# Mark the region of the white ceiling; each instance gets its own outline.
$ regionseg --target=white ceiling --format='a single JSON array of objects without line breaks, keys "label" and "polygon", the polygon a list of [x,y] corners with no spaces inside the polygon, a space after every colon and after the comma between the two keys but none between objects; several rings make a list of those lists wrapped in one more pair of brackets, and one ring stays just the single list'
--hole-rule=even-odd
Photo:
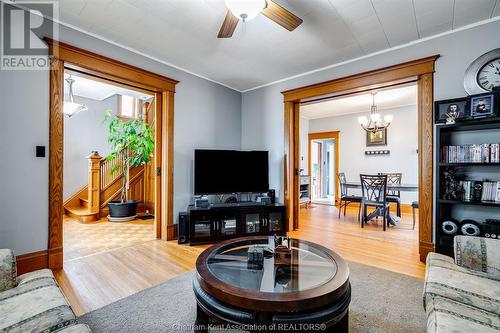
[{"label": "white ceiling", "polygon": [[61,21],[165,62],[242,91],[274,81],[352,59],[378,51],[451,30],[500,15],[500,0],[275,0],[303,19],[304,23],[293,32],[289,32],[261,15],[245,24],[240,24],[231,39],[217,39],[216,35],[224,19],[226,11],[224,0],[59,0]]},{"label": "white ceiling", "polygon": [[[127,95],[135,97],[144,100],[153,97],[146,94],[138,92],[134,90],[122,88],[117,86],[98,81],[85,78],[80,76],[72,75],[72,77],[75,81],[73,84],[73,95],[96,100],[101,101],[116,94],[123,95]],[[69,94],[69,85],[65,80],[64,85],[65,95]],[[69,73],[65,73],[65,79],[69,77]]]},{"label": "white ceiling", "polygon": [[[368,116],[372,103],[372,96],[369,92],[364,94],[354,95],[336,98],[331,100],[318,103],[302,105],[300,111],[302,117],[308,119],[314,119],[338,116],[342,115],[360,113],[364,112]],[[405,106],[417,105],[417,85],[410,85],[396,88],[378,91],[375,99],[378,110],[387,110]]]}]

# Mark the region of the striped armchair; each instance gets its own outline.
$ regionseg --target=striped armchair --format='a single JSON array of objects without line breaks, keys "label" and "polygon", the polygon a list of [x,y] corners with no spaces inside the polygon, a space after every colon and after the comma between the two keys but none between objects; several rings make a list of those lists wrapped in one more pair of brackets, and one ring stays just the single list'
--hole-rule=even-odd
[{"label": "striped armchair", "polygon": [[430,253],[427,258],[427,266],[424,291],[424,305],[427,315],[427,332],[432,333],[443,333],[447,332],[460,333],[476,332],[491,333],[500,331],[500,240],[466,236],[456,236],[454,243],[455,259],[435,253]]},{"label": "striped armchair", "polygon": [[91,330],[85,325],[78,323],[76,317],[49,269],[45,269],[17,276],[16,271],[16,263],[13,251],[6,249],[0,249],[0,332],[35,332],[87,333]]}]

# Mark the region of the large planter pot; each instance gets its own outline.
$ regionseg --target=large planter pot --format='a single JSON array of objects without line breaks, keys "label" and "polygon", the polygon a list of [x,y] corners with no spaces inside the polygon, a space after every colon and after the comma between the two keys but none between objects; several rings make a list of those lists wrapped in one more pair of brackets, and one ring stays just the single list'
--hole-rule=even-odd
[{"label": "large planter pot", "polygon": [[116,222],[129,221],[135,219],[137,215],[137,201],[133,200],[129,200],[123,203],[120,201],[112,201],[108,203],[109,213],[108,219],[111,221]]}]

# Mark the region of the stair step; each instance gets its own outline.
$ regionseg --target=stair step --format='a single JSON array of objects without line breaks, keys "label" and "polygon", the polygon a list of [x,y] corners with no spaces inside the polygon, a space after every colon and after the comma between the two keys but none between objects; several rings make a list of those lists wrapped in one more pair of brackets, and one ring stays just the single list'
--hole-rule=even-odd
[{"label": "stair step", "polygon": [[90,212],[89,209],[81,206],[70,206],[64,208],[65,210],[66,215],[67,215],[76,219],[82,222],[90,222],[97,221],[99,218],[99,214]]},{"label": "stair step", "polygon": [[82,207],[87,208],[89,207],[89,203],[88,199],[84,198],[79,198],[80,203]]}]

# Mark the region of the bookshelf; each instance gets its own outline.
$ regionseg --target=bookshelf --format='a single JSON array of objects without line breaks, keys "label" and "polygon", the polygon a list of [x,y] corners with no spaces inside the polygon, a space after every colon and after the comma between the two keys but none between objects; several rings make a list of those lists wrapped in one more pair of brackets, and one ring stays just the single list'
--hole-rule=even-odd
[{"label": "bookshelf", "polygon": [[[500,182],[500,117],[495,117],[461,122],[451,125],[436,125],[436,207],[435,240],[437,252],[449,255],[453,255],[453,235],[448,235],[442,231],[442,221],[455,221],[458,225],[459,235],[461,222],[467,220],[477,222],[482,231],[480,236],[485,236],[485,221],[493,219],[500,220],[500,201],[495,201],[496,197],[495,191],[490,190],[493,185],[488,183]],[[488,192],[483,193],[483,184],[488,186]],[[487,232],[486,236],[491,237]]]}]

